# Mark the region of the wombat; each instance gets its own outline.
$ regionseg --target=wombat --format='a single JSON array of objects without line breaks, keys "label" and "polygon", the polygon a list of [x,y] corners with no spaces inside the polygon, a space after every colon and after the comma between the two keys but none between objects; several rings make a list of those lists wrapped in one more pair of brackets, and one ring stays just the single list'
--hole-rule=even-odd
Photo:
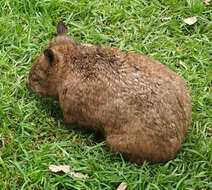
[{"label": "wombat", "polygon": [[188,91],[184,82],[181,77],[160,62],[138,53],[131,53],[123,52],[115,48],[104,46],[99,46],[83,43],[77,43],[67,35],[68,31],[64,23],[60,21],[57,26],[57,37],[52,40],[41,53],[33,65],[29,73],[27,80],[27,88],[32,92],[45,97],[50,97],[58,100],[63,113],[65,122],[70,129],[83,128],[99,132],[105,137],[106,143],[113,152],[121,152],[127,160],[140,164],[146,161],[152,164],[167,161],[174,158],[184,138],[184,136],[191,122],[191,116],[192,108]]}]

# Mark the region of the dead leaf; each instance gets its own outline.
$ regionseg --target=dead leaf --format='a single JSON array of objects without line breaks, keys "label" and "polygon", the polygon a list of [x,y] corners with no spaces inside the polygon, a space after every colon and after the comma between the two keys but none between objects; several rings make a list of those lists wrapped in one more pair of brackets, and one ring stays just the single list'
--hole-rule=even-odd
[{"label": "dead leaf", "polygon": [[197,18],[195,17],[191,17],[183,20],[186,24],[191,25],[192,25],[197,22]]},{"label": "dead leaf", "polygon": [[126,190],[127,188],[127,184],[124,180],[118,187],[117,190]]},{"label": "dead leaf", "polygon": [[82,179],[87,177],[84,175],[85,174],[74,172],[70,172],[70,166],[68,165],[60,165],[58,166],[54,165],[50,165],[49,168],[52,172],[57,173],[55,172],[59,172],[61,171],[65,173],[69,173],[71,177],[72,176]]},{"label": "dead leaf", "polygon": [[71,172],[70,175],[81,179],[86,178],[86,176],[84,174],[76,172]]},{"label": "dead leaf", "polygon": [[49,168],[52,172],[58,172],[63,171],[65,173],[69,173],[70,171],[70,166],[66,165],[60,165],[58,166],[54,165],[50,165]]},{"label": "dead leaf", "polygon": [[188,70],[187,67],[183,62],[183,61],[180,60],[179,63],[181,65],[187,70]]},{"label": "dead leaf", "polygon": [[209,5],[208,6],[210,5],[210,1],[212,0],[204,0],[205,5]]}]

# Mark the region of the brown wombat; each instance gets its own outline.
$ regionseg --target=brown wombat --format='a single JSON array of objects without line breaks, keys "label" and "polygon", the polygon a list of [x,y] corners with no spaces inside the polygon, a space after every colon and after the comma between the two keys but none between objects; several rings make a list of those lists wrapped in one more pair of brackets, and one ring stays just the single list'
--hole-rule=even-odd
[{"label": "brown wombat", "polygon": [[89,44],[77,43],[67,36],[67,28],[63,22],[59,22],[57,28],[57,37],[53,39],[39,56],[30,70],[27,82],[28,89],[32,92],[45,97],[50,97],[59,100],[60,106],[63,112],[65,121],[69,127],[74,128],[79,127],[94,130],[103,134],[106,140],[106,144],[114,151],[118,151],[122,153],[131,161],[138,163],[145,161],[152,163],[164,162],[174,158],[183,140],[188,127],[191,123],[191,116],[192,108],[188,91],[183,80],[174,72],[159,62],[137,53],[133,53],[121,52],[120,50],[106,46],[97,46]]}]

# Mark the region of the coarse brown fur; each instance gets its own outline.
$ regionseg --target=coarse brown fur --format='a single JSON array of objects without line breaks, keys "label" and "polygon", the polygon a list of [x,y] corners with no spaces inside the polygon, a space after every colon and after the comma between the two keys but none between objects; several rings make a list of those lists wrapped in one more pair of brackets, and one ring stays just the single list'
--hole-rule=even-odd
[{"label": "coarse brown fur", "polygon": [[103,134],[106,140],[107,145],[114,151],[118,151],[122,153],[131,161],[138,163],[146,161],[150,163],[164,162],[174,158],[183,140],[188,127],[191,123],[191,115],[192,109],[188,91],[184,82],[177,74],[159,62],[140,54],[134,53],[121,52],[117,49],[105,46],[96,46],[89,44],[81,44],[74,42],[71,38],[67,36],[67,29],[63,22],[59,22],[57,28],[58,35],[49,44],[36,60],[29,73],[27,84],[28,89],[33,92],[42,96],[58,99],[64,115],[64,119],[68,126],[72,128],[80,127],[97,131]]}]

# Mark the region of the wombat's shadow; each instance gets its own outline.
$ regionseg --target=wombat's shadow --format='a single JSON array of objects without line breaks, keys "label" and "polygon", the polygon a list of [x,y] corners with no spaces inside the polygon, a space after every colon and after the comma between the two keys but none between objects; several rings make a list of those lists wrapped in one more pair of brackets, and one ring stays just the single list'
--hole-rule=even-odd
[{"label": "wombat's shadow", "polygon": [[[58,123],[59,120],[62,125],[60,126],[70,131],[70,134],[73,130],[79,135],[85,136],[87,137],[92,135],[93,138],[91,139],[96,143],[100,143],[104,141],[105,140],[104,136],[100,132],[94,131],[89,130],[86,126],[82,128],[83,127],[79,127],[79,130],[77,130],[78,123],[74,124],[76,127],[76,129],[72,129],[68,128],[63,119],[63,114],[58,101],[47,98],[36,97],[37,100],[35,104],[41,109],[50,114],[51,115],[49,116],[54,118],[56,123]],[[103,147],[108,150],[108,147],[106,146]]]}]

